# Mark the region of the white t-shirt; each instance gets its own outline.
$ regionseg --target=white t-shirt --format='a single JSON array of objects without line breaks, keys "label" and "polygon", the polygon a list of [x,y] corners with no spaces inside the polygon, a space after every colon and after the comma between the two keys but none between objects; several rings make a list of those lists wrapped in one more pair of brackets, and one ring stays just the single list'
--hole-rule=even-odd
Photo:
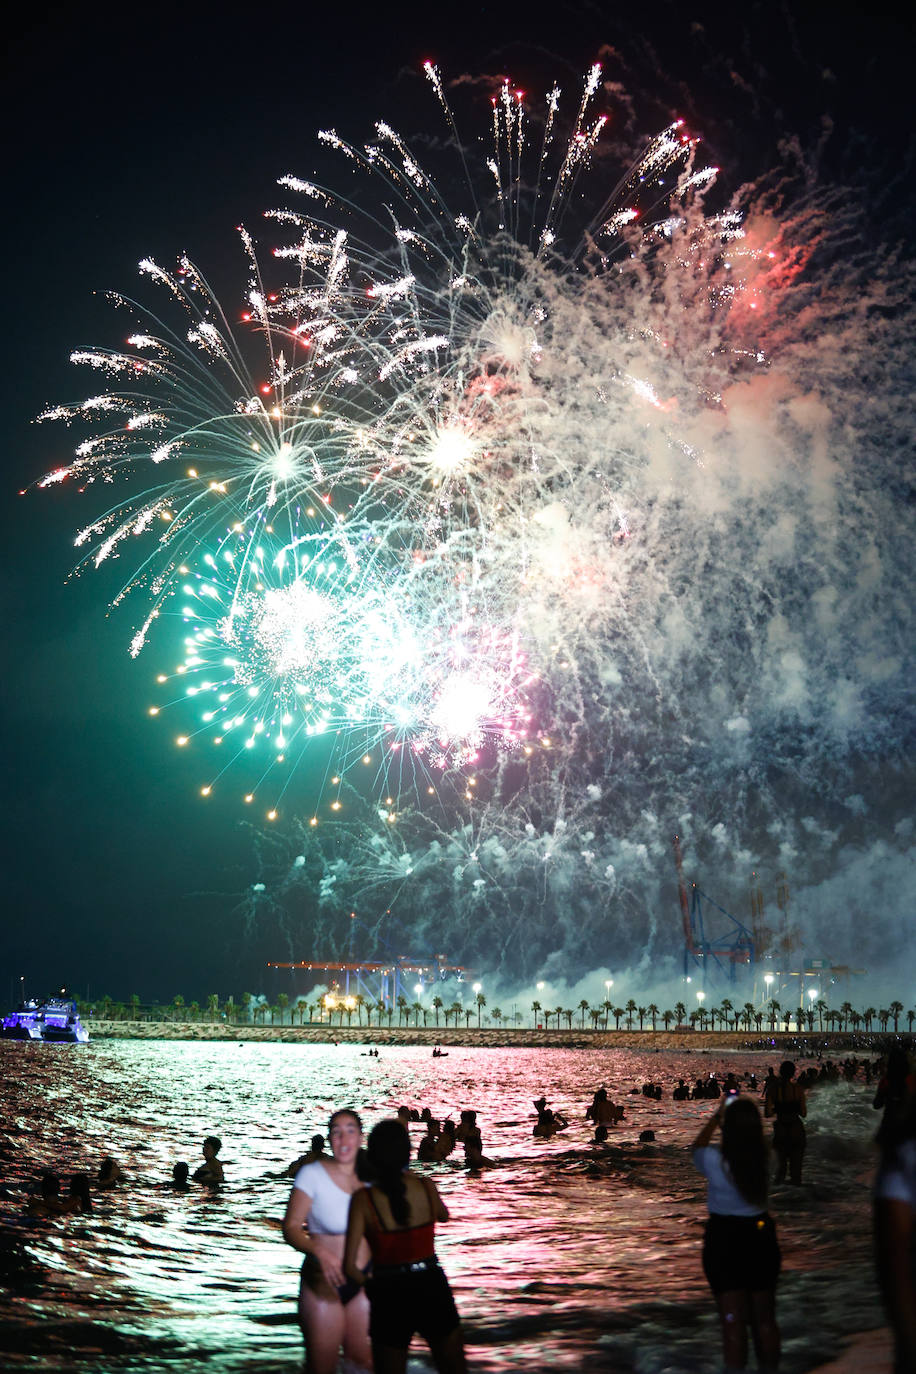
[{"label": "white t-shirt", "polygon": [[336,1184],[320,1160],[301,1166],[295,1176],[293,1186],[307,1194],[313,1200],[308,1219],[308,1230],[315,1234],[344,1234],[347,1229],[350,1195]]},{"label": "white t-shirt", "polygon": [[734,1182],[718,1146],[708,1145],[693,1150],[693,1160],[695,1167],[708,1179],[708,1209],[711,1214],[733,1216],[758,1216],[765,1208],[750,1202],[741,1194]]},{"label": "white t-shirt", "polygon": [[880,1165],[875,1184],[875,1195],[877,1199],[901,1201],[908,1204],[912,1210],[916,1212],[916,1139],[906,1139],[897,1148],[894,1156]]}]

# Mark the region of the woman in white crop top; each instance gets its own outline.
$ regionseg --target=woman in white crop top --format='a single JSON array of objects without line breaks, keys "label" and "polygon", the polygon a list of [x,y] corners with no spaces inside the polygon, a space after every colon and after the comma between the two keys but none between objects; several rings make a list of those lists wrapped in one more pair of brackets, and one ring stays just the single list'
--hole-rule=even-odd
[{"label": "woman in white crop top", "polygon": [[[760,1113],[755,1103],[747,1097],[725,1096],[692,1143],[694,1165],[708,1180],[708,1216],[703,1249],[703,1267],[719,1309],[725,1367],[729,1370],[745,1369],[748,1350],[748,1327],[752,1333],[760,1371],[775,1371],[780,1357],[780,1335],[775,1314],[775,1291],[781,1260],[774,1224],[767,1210],[768,1155]],[[717,1128],[721,1128],[721,1146],[711,1143]]]},{"label": "woman in white crop top", "polygon": [[[343,1270],[344,1243],[351,1195],[365,1185],[357,1178],[356,1163],[363,1139],[360,1117],[354,1112],[345,1109],[331,1115],[328,1133],[332,1156],[303,1166],[296,1174],[283,1222],[285,1242],[304,1255],[299,1294],[299,1317],[306,1344],[306,1374],[334,1374],[341,1348],[353,1368],[371,1369],[371,1348],[369,1338],[369,1304],[364,1292],[355,1284],[347,1280]],[[356,1261],[364,1268],[371,1257],[365,1240]]]}]

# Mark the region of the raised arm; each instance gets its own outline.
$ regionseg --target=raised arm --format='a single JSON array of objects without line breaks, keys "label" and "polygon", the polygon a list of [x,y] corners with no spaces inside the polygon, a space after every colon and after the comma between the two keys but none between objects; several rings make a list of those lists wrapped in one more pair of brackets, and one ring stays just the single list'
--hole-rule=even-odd
[{"label": "raised arm", "polygon": [[727,1096],[720,1100],[718,1107],[714,1113],[705,1123],[690,1146],[692,1151],[709,1145],[717,1126],[721,1123],[722,1115],[729,1100]]}]

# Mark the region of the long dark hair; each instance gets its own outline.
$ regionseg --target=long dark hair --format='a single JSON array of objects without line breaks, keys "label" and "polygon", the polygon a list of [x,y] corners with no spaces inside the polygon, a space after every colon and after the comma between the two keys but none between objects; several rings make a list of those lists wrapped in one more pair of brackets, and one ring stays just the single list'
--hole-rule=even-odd
[{"label": "long dark hair", "polygon": [[746,1201],[765,1210],[767,1202],[768,1152],[759,1109],[749,1097],[739,1097],[730,1100],[723,1114],[721,1133],[721,1145],[722,1155],[736,1187]]},{"label": "long dark hair", "polygon": [[384,1120],[376,1125],[371,1132],[368,1141],[368,1157],[373,1170],[376,1185],[385,1194],[395,1221],[399,1226],[406,1226],[409,1219],[409,1211],[403,1174],[410,1161],[410,1139],[407,1131],[399,1120]]}]

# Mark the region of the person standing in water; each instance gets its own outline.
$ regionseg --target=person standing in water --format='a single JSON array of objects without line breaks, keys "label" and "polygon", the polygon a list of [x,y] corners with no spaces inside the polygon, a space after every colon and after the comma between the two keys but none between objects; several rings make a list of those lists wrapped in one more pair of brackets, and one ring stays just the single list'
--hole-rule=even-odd
[{"label": "person standing in water", "polygon": [[[368,1370],[372,1364],[369,1337],[369,1304],[361,1284],[347,1281],[343,1268],[345,1234],[351,1197],[365,1187],[357,1175],[357,1161],[363,1140],[361,1120],[355,1111],[347,1109],[336,1111],[329,1120],[328,1137],[331,1153],[305,1165],[297,1172],[283,1221],[283,1235],[287,1243],[304,1256],[299,1290],[299,1318],[306,1345],[306,1374],[335,1374],[341,1349],[352,1368]],[[364,1241],[355,1254],[356,1265],[365,1266],[369,1259],[369,1245]]]},{"label": "person standing in water", "polygon": [[803,1160],[806,1143],[806,1132],[803,1120],[807,1113],[805,1090],[794,1079],[796,1067],[792,1061],[784,1061],[780,1066],[778,1077],[768,1084],[765,1102],[765,1116],[774,1117],[773,1146],[777,1156],[777,1169],[774,1182],[783,1183],[788,1170],[791,1184],[800,1186]]},{"label": "person standing in water", "polygon": [[[708,1180],[708,1217],[703,1248],[703,1268],[717,1303],[721,1324],[725,1370],[746,1369],[750,1326],[760,1374],[770,1374],[777,1369],[780,1355],[780,1334],[775,1315],[775,1289],[782,1260],[773,1222],[767,1210],[768,1153],[759,1109],[749,1097],[725,1096],[692,1143],[694,1165]],[[711,1144],[715,1131],[721,1127],[721,1146]]]},{"label": "person standing in water", "polygon": [[448,1220],[449,1213],[432,1180],[409,1173],[410,1143],[407,1131],[398,1120],[381,1121],[370,1134],[368,1145],[369,1164],[376,1182],[351,1197],[344,1261],[347,1276],[357,1285],[367,1282],[360,1255],[367,1239],[372,1252],[372,1271],[367,1287],[371,1309],[370,1329],[374,1374],[405,1374],[409,1344],[416,1332],[428,1343],[438,1374],[465,1374],[466,1367],[460,1321],[447,1278],[438,1263],[434,1247],[435,1222]]}]

